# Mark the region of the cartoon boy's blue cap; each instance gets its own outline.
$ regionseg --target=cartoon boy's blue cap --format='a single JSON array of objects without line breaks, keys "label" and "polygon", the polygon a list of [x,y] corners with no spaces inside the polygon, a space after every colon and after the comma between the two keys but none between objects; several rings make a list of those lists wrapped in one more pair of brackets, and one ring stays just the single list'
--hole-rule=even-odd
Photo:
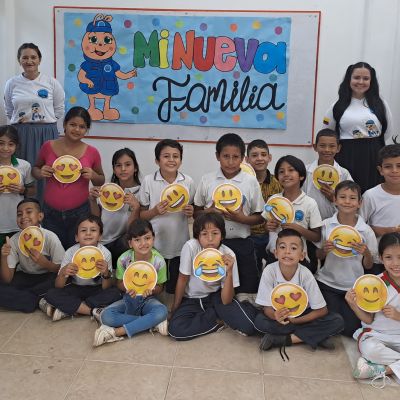
[{"label": "cartoon boy's blue cap", "polygon": [[112,33],[112,28],[110,23],[106,21],[102,20],[98,20],[94,22],[91,22],[87,25],[86,32],[103,32]]}]

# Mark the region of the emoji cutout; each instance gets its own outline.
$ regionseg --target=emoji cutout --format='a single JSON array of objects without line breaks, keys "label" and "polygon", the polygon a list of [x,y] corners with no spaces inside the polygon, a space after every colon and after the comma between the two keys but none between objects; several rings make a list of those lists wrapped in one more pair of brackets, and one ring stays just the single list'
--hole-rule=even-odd
[{"label": "emoji cutout", "polygon": [[171,184],[164,189],[161,194],[160,201],[168,200],[168,205],[167,212],[173,213],[182,211],[185,206],[189,203],[189,193],[185,186],[178,184]]},{"label": "emoji cutout", "polygon": [[157,282],[157,272],[153,265],[147,262],[143,261],[137,261],[130,264],[126,269],[123,276],[123,283],[127,291],[131,290],[135,290],[136,294],[141,295],[147,290],[153,290]]},{"label": "emoji cutout", "polygon": [[305,290],[301,286],[291,283],[281,283],[275,287],[271,293],[271,300],[272,306],[275,310],[279,310],[283,308],[287,308],[290,312],[289,317],[297,317],[301,315],[306,309],[308,305],[308,296]]},{"label": "emoji cutout", "polygon": [[124,205],[124,199],[125,193],[123,189],[118,185],[114,183],[105,183],[100,189],[100,202],[103,208],[109,211],[114,212],[120,210]]},{"label": "emoji cutout", "polygon": [[81,174],[82,165],[78,159],[72,156],[68,155],[64,155],[57,158],[53,163],[52,167],[54,170],[53,176],[61,183],[72,183],[76,181],[80,178]]},{"label": "emoji cutout", "polygon": [[193,261],[193,267],[194,275],[203,281],[208,282],[216,282],[222,279],[226,274],[226,268],[222,259],[222,253],[216,249],[208,248],[199,252],[196,256]]},{"label": "emoji cutout", "polygon": [[321,184],[325,184],[331,187],[331,189],[335,189],[340,180],[340,178],[338,170],[332,166],[327,164],[321,164],[314,170],[313,175],[313,182],[315,187],[319,190],[321,189]]},{"label": "emoji cutout", "polygon": [[352,257],[358,255],[357,251],[351,247],[351,243],[355,242],[358,243],[362,243],[362,238],[358,231],[351,226],[343,225],[339,225],[332,230],[329,235],[328,240],[333,242],[335,249],[331,252],[336,255],[343,258]]},{"label": "emoji cutout", "polygon": [[242,162],[240,165],[241,170],[246,173],[253,176],[256,176],[255,170],[253,168],[250,164]]},{"label": "emoji cutout", "polygon": [[280,196],[274,196],[268,200],[263,209],[267,212],[266,218],[270,220],[275,219],[282,223],[291,223],[294,221],[295,213],[291,202],[287,198]]},{"label": "emoji cutout", "polygon": [[353,287],[356,293],[356,302],[359,308],[367,312],[374,313],[381,311],[385,305],[387,300],[388,294],[387,287],[383,280],[379,277],[375,275],[371,274],[367,274],[358,278],[355,283]]},{"label": "emoji cutout", "polygon": [[20,234],[18,242],[18,246],[21,251],[26,257],[30,257],[30,250],[33,249],[37,250],[40,254],[43,251],[45,240],[42,230],[36,226],[29,226],[23,230]]},{"label": "emoji cutout", "polygon": [[212,197],[216,208],[224,211],[229,210],[234,211],[240,208],[242,204],[242,194],[239,188],[233,184],[225,183],[227,184],[222,184],[216,187],[214,190]]},{"label": "emoji cutout", "polygon": [[[6,186],[10,185],[11,184],[16,184],[21,185],[21,181],[22,181],[20,172],[15,168],[11,166],[0,166],[0,184]],[[10,193],[10,192],[6,187],[3,193]]]},{"label": "emoji cutout", "polygon": [[104,256],[100,249],[95,246],[83,246],[77,250],[73,256],[72,263],[76,264],[79,268],[77,276],[83,279],[91,279],[96,277],[101,273],[96,267],[96,262],[99,260],[104,260]]}]

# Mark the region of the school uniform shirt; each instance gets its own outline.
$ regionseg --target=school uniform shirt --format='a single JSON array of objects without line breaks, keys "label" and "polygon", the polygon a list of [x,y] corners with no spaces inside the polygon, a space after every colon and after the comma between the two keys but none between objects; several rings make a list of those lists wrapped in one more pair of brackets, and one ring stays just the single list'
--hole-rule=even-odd
[{"label": "school uniform shirt", "polygon": [[[365,98],[361,99],[352,98],[350,103],[343,114],[340,121],[340,139],[353,139],[379,137],[382,133],[382,126],[376,115],[374,113],[369,107]],[[333,116],[333,107],[336,102],[330,106],[323,119],[324,128],[329,128],[336,131],[336,122]],[[385,108],[387,123],[387,129],[384,136],[385,137],[385,141],[390,139],[393,133],[392,130],[392,115],[387,103],[383,100]]]},{"label": "school uniform shirt", "polygon": [[[319,189],[316,188],[313,182],[313,175],[314,171],[319,165],[317,159],[314,162],[306,166],[307,173],[305,183],[304,181],[303,189],[306,194],[317,202],[318,208],[320,212],[321,218],[323,220],[331,217],[336,211],[335,205],[326,198]],[[340,182],[346,180],[353,180],[348,170],[342,167],[335,161],[334,162],[333,166],[339,173],[339,178]]]},{"label": "school uniform shirt", "polygon": [[[167,260],[179,256],[183,245],[189,238],[189,233],[188,218],[183,212],[169,213],[168,212],[163,215],[158,215],[151,219],[151,221],[155,234],[155,241],[154,246]],[[158,171],[145,177],[139,191],[139,201],[141,205],[151,209],[157,205],[160,201],[162,191],[170,184],[162,176],[159,170]],[[195,191],[195,185],[193,179],[189,176],[178,171],[177,176],[174,182],[182,185],[186,187],[189,193],[189,204],[193,204],[193,199]]]},{"label": "school uniform shirt", "polygon": [[373,188],[369,189],[364,193],[360,214],[369,225],[380,227],[392,227],[400,225],[400,202],[400,195],[390,194],[383,189],[381,183]]},{"label": "school uniform shirt", "polygon": [[[127,224],[131,211],[129,204],[124,204],[120,210],[116,211],[109,211],[103,208],[101,204],[100,199],[97,199],[97,203],[101,210],[101,217],[103,224],[104,228],[101,241],[99,242],[104,245],[105,245],[115,241],[123,235],[127,230]],[[125,188],[124,191],[127,194],[132,193],[137,199],[140,186],[134,186],[136,187]]]},{"label": "school uniform shirt", "polygon": [[[191,298],[202,298],[206,297],[210,294],[215,292],[224,287],[225,277],[216,282],[206,282],[195,276],[193,269],[193,262],[197,254],[203,249],[198,240],[196,239],[191,239],[186,242],[182,249],[181,255],[179,272],[190,277],[186,285],[184,297]],[[232,279],[234,288],[240,286],[238,270],[236,259],[234,252],[228,247],[222,244],[218,249],[223,254],[227,254],[233,257],[235,261],[232,268]]]},{"label": "school uniform shirt", "polygon": [[[167,281],[167,269],[165,260],[159,252],[155,248],[151,248],[151,257],[148,262],[153,265],[157,272],[157,284],[161,285]],[[117,261],[116,278],[123,281],[123,276],[126,270],[131,263],[135,262],[135,254],[133,250],[129,249],[120,256]]]},{"label": "school uniform shirt", "polygon": [[[9,268],[16,269],[16,271],[21,271],[28,274],[41,274],[48,273],[49,271],[35,263],[31,258],[24,255],[19,248],[18,243],[21,232],[18,232],[12,236],[10,240],[11,250],[10,255],[7,256],[7,261]],[[59,265],[62,261],[65,253],[64,249],[59,239],[55,233],[44,228],[40,228],[44,236],[44,246],[41,253],[52,262]]]},{"label": "school uniform shirt", "polygon": [[[352,288],[357,278],[364,274],[364,269],[362,263],[363,256],[360,254],[347,258],[336,256],[333,252],[329,252],[325,259],[324,266],[317,272],[316,277],[317,280],[331,287],[339,290],[346,291]],[[373,258],[377,259],[378,250],[377,245],[377,241],[374,233],[370,227],[365,222],[362,217],[358,216],[357,224],[354,227],[360,234],[364,242],[367,246]],[[317,247],[322,248],[323,243],[327,240],[332,230],[340,224],[337,218],[337,212],[335,215],[323,221],[321,233],[321,241]]]},{"label": "school uniform shirt", "polygon": [[[17,206],[20,201],[24,199],[23,194],[15,193],[0,193],[0,206],[1,210],[0,215],[0,233],[5,233],[14,232],[19,230],[16,220],[17,210]],[[28,187],[33,185],[34,179],[31,174],[31,167],[30,163],[22,159],[16,158],[14,164],[13,162],[11,166],[15,168],[20,172],[21,176],[21,182],[23,186]]]},{"label": "school uniform shirt", "polygon": [[[213,193],[216,187],[222,184],[227,183],[233,184],[241,190],[242,194],[243,213],[247,216],[257,213],[262,213],[264,202],[259,184],[256,178],[242,171],[241,171],[234,177],[230,179],[227,179],[220,168],[217,171],[207,174],[202,177],[194,198],[194,204],[197,206],[207,208],[211,207],[213,202]],[[250,234],[250,226],[229,220],[225,220],[226,236],[227,239],[234,238],[247,238]]]},{"label": "school uniform shirt", "polygon": [[[97,277],[89,279],[83,279],[75,275],[70,277],[72,283],[76,285],[83,286],[94,286],[101,285],[102,281],[100,273]],[[70,263],[72,263],[73,257],[76,251],[81,247],[79,244],[75,244],[75,245],[69,248],[65,253],[65,255],[61,263],[61,267],[58,274],[60,274],[63,267]],[[110,251],[106,247],[99,243],[95,246],[102,252],[105,260],[108,266],[108,269],[111,275],[112,273],[112,257]]]},{"label": "school uniform shirt", "polygon": [[308,303],[307,308],[310,307],[314,310],[316,309],[320,309],[326,306],[326,303],[315,279],[309,269],[299,263],[291,280],[286,280],[283,276],[279,265],[279,261],[274,262],[274,263],[267,265],[262,274],[256,299],[256,303],[262,306],[272,306],[271,297],[272,290],[278,285],[282,283],[290,283],[295,284],[303,288],[307,294],[308,298]]}]

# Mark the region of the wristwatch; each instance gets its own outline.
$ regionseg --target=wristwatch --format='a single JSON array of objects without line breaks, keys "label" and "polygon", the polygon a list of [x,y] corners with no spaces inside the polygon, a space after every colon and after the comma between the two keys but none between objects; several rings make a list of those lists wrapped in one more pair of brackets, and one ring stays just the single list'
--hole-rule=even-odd
[{"label": "wristwatch", "polygon": [[102,279],[103,279],[107,280],[112,278],[112,273],[110,273],[106,276],[102,274],[101,275]]}]

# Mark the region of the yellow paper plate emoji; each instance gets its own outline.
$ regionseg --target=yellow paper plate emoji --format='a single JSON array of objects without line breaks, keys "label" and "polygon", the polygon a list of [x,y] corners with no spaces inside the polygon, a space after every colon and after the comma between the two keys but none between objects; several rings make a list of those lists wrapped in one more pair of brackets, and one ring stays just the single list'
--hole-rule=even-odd
[{"label": "yellow paper plate emoji", "polygon": [[336,168],[330,165],[326,164],[321,164],[314,170],[313,175],[313,182],[316,188],[319,190],[321,189],[321,184],[327,185],[333,189],[336,187],[340,180],[339,172]]},{"label": "yellow paper plate emoji", "polygon": [[53,163],[52,167],[54,170],[53,176],[61,183],[72,183],[76,181],[80,178],[81,174],[82,165],[78,159],[72,156],[68,155],[64,155],[57,158]]},{"label": "yellow paper plate emoji", "polygon": [[206,282],[215,282],[221,280],[226,274],[226,268],[222,259],[222,253],[216,249],[208,248],[199,252],[196,256],[193,261],[193,267],[194,275],[200,279]]},{"label": "yellow paper plate emoji", "polygon": [[96,262],[99,260],[104,260],[104,256],[100,249],[95,246],[83,246],[75,252],[73,256],[72,263],[76,264],[79,268],[77,276],[83,279],[91,279],[96,277],[101,273],[96,267]]},{"label": "yellow paper plate emoji", "polygon": [[295,214],[292,203],[286,198],[282,196],[274,196],[268,200],[263,209],[267,212],[267,219],[271,220],[274,219],[282,223],[292,223],[294,220]]},{"label": "yellow paper plate emoji", "polygon": [[124,199],[125,193],[123,189],[118,185],[114,183],[105,183],[100,189],[100,202],[103,208],[109,211],[114,212],[120,210],[124,205]]},{"label": "yellow paper plate emoji", "polygon": [[[21,185],[22,179],[19,170],[11,166],[0,166],[0,185],[8,186],[8,185],[12,184],[16,184]],[[5,193],[10,193],[10,192],[7,188],[2,192]]]},{"label": "yellow paper plate emoji", "polygon": [[31,256],[29,252],[31,249],[36,249],[40,254],[43,250],[45,242],[45,238],[42,231],[39,227],[35,226],[29,226],[23,230],[20,234],[19,238],[18,243],[19,248],[23,254],[27,257]]},{"label": "yellow paper plate emoji", "polygon": [[356,256],[358,255],[357,251],[351,247],[351,242],[362,243],[362,238],[358,231],[351,226],[343,225],[339,225],[332,230],[329,235],[328,240],[333,242],[334,246],[334,250],[331,252],[336,255],[344,258]]},{"label": "yellow paper plate emoji", "polygon": [[219,185],[215,188],[212,197],[216,208],[224,211],[228,209],[232,211],[239,209],[242,203],[242,194],[239,188],[232,184],[227,183]]},{"label": "yellow paper plate emoji", "polygon": [[279,310],[283,308],[287,308],[290,312],[289,317],[297,317],[301,315],[306,309],[308,305],[308,296],[305,290],[301,286],[291,283],[281,283],[275,287],[271,293],[271,300],[272,306],[275,310]]},{"label": "yellow paper plate emoji", "polygon": [[244,172],[250,174],[248,175],[256,176],[255,170],[253,168],[250,164],[243,162],[240,165],[241,170]]},{"label": "yellow paper plate emoji", "polygon": [[153,265],[147,262],[143,261],[137,261],[130,264],[126,269],[123,276],[123,284],[127,291],[134,290],[138,295],[142,295],[146,290],[152,290],[156,286],[157,280],[157,272]]},{"label": "yellow paper plate emoji", "polygon": [[189,202],[189,193],[186,187],[180,184],[173,183],[165,187],[161,194],[160,201],[168,200],[168,205],[167,212],[173,213],[182,211]]},{"label": "yellow paper plate emoji", "polygon": [[388,294],[387,286],[381,278],[375,275],[371,274],[365,274],[357,279],[353,287],[356,293],[356,302],[359,308],[367,312],[374,313],[381,311],[385,305],[387,300]]}]

